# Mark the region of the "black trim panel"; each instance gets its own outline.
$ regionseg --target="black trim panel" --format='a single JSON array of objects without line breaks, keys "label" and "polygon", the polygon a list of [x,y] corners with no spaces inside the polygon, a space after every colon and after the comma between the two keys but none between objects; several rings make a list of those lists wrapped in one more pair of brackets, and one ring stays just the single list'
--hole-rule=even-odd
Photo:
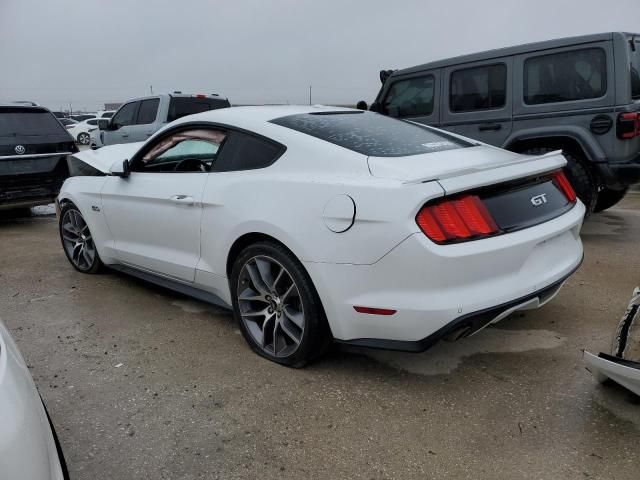
[{"label": "black trim panel", "polygon": [[214,294],[180,282],[145,271],[124,265],[108,265],[109,268],[125,273],[140,279],[168,289],[217,306],[223,308],[230,310],[232,308],[219,297]]},{"label": "black trim panel", "polygon": [[640,363],[634,361],[623,359],[623,358],[611,355],[602,352],[598,354],[598,357],[611,362],[618,364],[622,366],[636,369],[640,370]]},{"label": "black trim panel", "polygon": [[538,113],[518,114],[513,116],[513,121],[533,119],[538,119],[555,118],[571,116],[600,114],[609,113],[613,113],[617,111],[617,109],[613,107],[600,107],[598,108],[594,108],[569,110],[558,112],[548,112]]},{"label": "black trim panel", "polygon": [[552,284],[531,294],[497,306],[470,313],[457,318],[422,340],[409,341],[366,338],[350,340],[333,340],[337,343],[353,346],[416,353],[422,352],[430,348],[443,338],[457,330],[465,329],[459,338],[466,337],[488,325],[494,319],[507,310],[537,297],[542,299],[547,298],[554,294],[569,277],[581,266],[583,259],[581,259],[578,265],[568,274]]}]

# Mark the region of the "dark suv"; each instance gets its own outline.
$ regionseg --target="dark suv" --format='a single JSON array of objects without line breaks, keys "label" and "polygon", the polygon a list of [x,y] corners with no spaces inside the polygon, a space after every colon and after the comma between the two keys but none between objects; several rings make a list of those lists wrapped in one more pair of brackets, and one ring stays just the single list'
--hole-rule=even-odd
[{"label": "dark suv", "polygon": [[59,192],[61,185],[69,175],[66,156],[79,150],[73,138],[50,111],[42,107],[11,104],[4,105],[0,104],[0,209],[28,207],[53,202]]},{"label": "dark suv", "polygon": [[640,35],[619,32],[560,39],[489,51],[430,63],[401,70],[380,72],[383,86],[370,109],[384,114],[442,128],[490,144],[526,154],[540,154],[551,150],[562,149],[568,161],[567,173],[579,196],[590,211],[600,211],[610,207],[623,198],[630,185],[640,183]]}]

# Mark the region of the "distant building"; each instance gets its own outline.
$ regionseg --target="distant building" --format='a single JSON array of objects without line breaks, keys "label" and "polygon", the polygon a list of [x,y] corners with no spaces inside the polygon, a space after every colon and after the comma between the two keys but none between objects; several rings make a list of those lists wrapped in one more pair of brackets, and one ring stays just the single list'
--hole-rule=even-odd
[{"label": "distant building", "polygon": [[123,104],[121,103],[117,103],[113,102],[115,103],[105,103],[104,106],[104,110],[108,111],[111,110],[116,110]]}]

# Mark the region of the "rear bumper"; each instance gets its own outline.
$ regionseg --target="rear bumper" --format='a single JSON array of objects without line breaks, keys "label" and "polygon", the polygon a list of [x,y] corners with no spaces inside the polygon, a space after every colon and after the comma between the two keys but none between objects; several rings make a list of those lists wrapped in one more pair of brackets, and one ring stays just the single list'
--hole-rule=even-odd
[{"label": "rear bumper", "polygon": [[[507,315],[512,310],[537,308],[550,299],[565,279],[575,271],[582,261],[583,250],[579,235],[585,209],[579,202],[573,209],[561,216],[537,226],[492,238],[452,245],[435,245],[421,233],[412,234],[376,263],[369,265],[335,264],[305,262],[306,267],[320,295],[334,339],[357,344],[416,351],[426,348],[439,338],[468,323],[467,334]],[[355,312],[354,305],[395,310],[394,315],[374,315]]]},{"label": "rear bumper", "polygon": [[622,188],[640,183],[640,155],[631,161],[626,163],[595,163],[593,164],[599,172],[601,178],[606,186],[613,189]]},{"label": "rear bumper", "polygon": [[472,335],[490,324],[501,320],[515,311],[540,307],[552,299],[559,291],[566,279],[578,269],[580,264],[573,271],[560,280],[534,293],[500,305],[465,315],[459,317],[430,335],[420,340],[414,341],[407,341],[376,339],[337,340],[338,343],[361,347],[418,353],[427,350],[443,338],[450,337],[457,340]]},{"label": "rear bumper", "polygon": [[57,196],[64,181],[69,177],[66,156],[54,155],[35,158],[0,160],[0,209],[18,208],[51,203]]}]

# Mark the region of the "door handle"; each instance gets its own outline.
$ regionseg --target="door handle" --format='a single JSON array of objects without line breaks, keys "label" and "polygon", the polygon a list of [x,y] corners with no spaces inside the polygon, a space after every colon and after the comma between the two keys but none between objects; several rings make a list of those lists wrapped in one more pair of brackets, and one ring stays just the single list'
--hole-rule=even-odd
[{"label": "door handle", "polygon": [[128,137],[129,135],[128,134],[123,132],[121,135],[123,137]]},{"label": "door handle", "polygon": [[481,124],[478,128],[478,130],[483,131],[496,131],[501,129],[502,125],[499,123],[487,123],[485,124]]},{"label": "door handle", "polygon": [[180,205],[186,205],[190,206],[195,204],[194,199],[192,196],[184,195],[174,195],[170,197],[170,199],[173,203]]}]

